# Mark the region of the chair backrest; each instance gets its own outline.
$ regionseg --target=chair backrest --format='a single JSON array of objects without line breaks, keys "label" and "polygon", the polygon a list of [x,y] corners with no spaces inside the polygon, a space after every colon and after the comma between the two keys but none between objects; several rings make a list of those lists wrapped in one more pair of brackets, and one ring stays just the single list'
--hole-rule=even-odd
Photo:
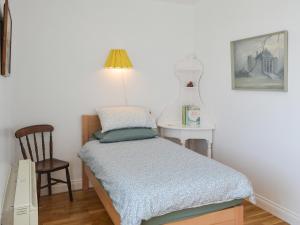
[{"label": "chair backrest", "polygon": [[[49,140],[49,155],[51,160],[53,157],[53,146],[52,133],[54,129],[54,127],[50,125],[44,124],[46,125],[37,125],[25,127],[20,129],[15,132],[15,137],[20,140],[19,141],[22,153],[24,159],[28,159],[28,157],[27,153],[28,151],[31,160],[34,161],[41,161],[39,154],[38,146],[37,137],[41,136],[42,156],[42,160],[46,160],[46,154],[45,137],[45,133],[50,133]],[[33,136],[34,147],[35,153],[35,157],[33,154],[32,148],[30,140],[30,136]],[[27,152],[25,148],[22,139],[26,139],[27,150]],[[36,135],[39,134],[41,135]]]}]

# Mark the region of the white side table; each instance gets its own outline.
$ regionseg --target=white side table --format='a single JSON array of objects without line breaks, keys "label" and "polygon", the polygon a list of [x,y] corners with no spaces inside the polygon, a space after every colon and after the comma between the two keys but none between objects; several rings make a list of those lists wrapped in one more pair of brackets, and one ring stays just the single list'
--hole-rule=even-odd
[{"label": "white side table", "polygon": [[187,140],[192,139],[203,139],[207,141],[208,148],[207,151],[207,157],[212,158],[212,154],[213,136],[214,126],[210,125],[204,125],[196,128],[190,127],[185,127],[180,124],[177,124],[159,123],[158,126],[160,129],[160,133],[162,137],[166,137],[179,139],[181,144],[185,146]]}]

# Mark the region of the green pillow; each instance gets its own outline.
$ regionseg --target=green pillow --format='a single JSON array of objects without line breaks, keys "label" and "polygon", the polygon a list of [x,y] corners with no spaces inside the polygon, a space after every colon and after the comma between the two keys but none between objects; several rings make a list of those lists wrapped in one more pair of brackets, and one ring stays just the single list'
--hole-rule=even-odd
[{"label": "green pillow", "polygon": [[159,135],[156,129],[148,128],[124,128],[122,129],[118,129],[109,131],[102,133],[100,132],[102,131],[98,131],[93,134],[93,138],[98,140],[102,143],[109,143],[125,141],[138,140],[153,138]]}]

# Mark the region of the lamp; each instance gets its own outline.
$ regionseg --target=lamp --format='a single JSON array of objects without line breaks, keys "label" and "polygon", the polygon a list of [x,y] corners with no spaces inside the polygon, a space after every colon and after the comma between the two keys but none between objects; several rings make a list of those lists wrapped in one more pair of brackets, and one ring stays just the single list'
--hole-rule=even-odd
[{"label": "lamp", "polygon": [[127,50],[121,49],[112,49],[109,54],[105,63],[104,68],[115,69],[122,69],[126,68],[129,69],[133,67],[133,66],[130,60],[126,51]]},{"label": "lamp", "polygon": [[[126,50],[122,49],[111,49],[104,65],[104,68],[107,69],[129,69],[133,68],[133,66],[130,59],[129,58],[127,53]],[[124,95],[125,100],[125,104],[128,105],[127,96],[126,85],[124,73],[122,73],[122,79]]]}]

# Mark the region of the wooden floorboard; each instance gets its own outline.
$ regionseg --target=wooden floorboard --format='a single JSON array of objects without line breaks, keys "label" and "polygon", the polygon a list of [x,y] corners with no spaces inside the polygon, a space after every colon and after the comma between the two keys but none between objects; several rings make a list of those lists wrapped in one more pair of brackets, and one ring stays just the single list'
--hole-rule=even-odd
[{"label": "wooden floorboard", "polygon": [[[39,214],[39,225],[113,225],[109,217],[105,211],[95,192],[91,190],[87,192],[78,191],[74,192],[74,199],[73,203],[69,202],[68,194],[64,193],[51,196],[52,197],[47,196],[41,197],[40,203]],[[289,225],[267,212],[247,202],[244,203],[245,209],[245,225]]]}]

